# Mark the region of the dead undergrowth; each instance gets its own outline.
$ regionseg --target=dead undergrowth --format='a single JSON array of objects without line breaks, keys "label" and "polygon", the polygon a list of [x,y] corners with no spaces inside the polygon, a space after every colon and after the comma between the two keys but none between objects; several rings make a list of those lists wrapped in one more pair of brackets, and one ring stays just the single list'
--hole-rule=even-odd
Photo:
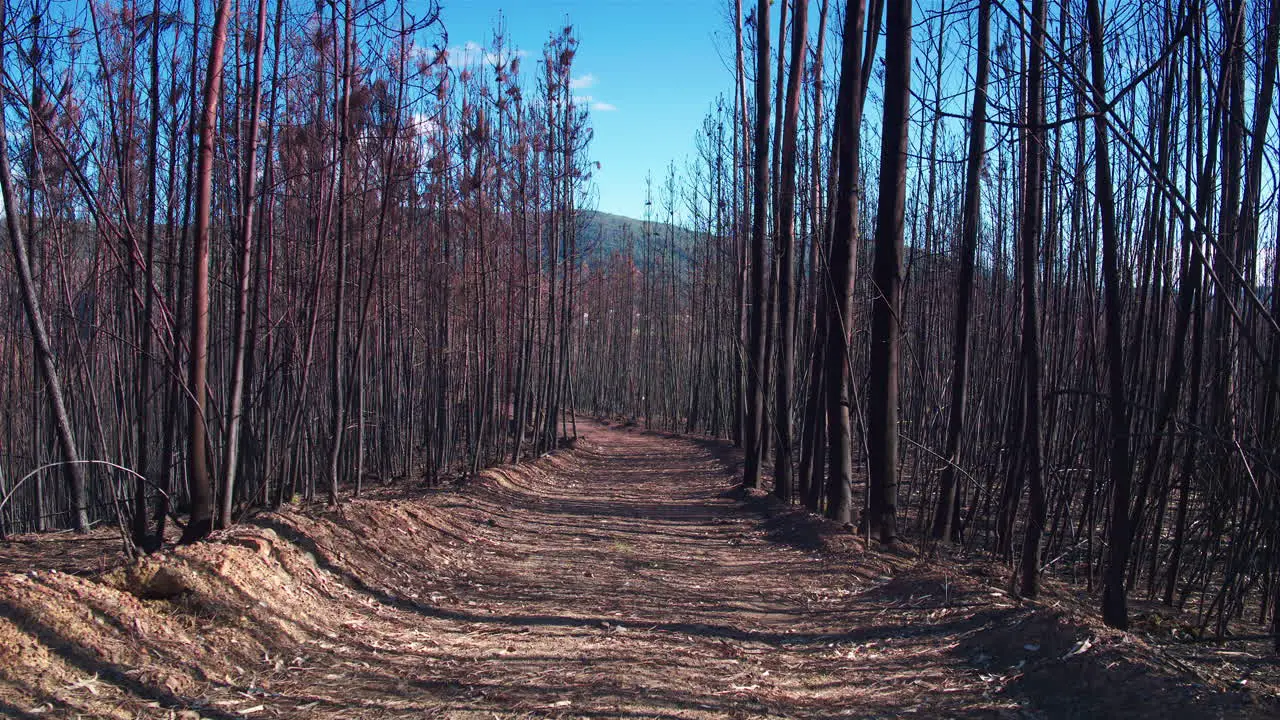
[{"label": "dead undergrowth", "polygon": [[980,579],[893,553],[870,552],[849,532],[793,510],[733,494],[735,456],[723,444],[592,425],[573,451],[490,472],[461,492],[386,492],[332,509],[313,507],[263,514],[209,541],[113,569],[63,536],[0,547],[0,681],[0,715],[14,717],[208,718],[837,717],[1070,718],[1276,717],[1276,691],[1259,672],[1244,686],[1232,672],[1197,669],[1136,635],[1109,631],[1051,593],[1036,604],[1017,601]]}]

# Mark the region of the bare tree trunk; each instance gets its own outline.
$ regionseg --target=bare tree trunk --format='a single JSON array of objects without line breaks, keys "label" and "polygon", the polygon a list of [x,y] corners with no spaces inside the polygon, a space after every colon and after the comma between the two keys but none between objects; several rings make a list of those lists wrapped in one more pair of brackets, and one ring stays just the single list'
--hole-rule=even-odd
[{"label": "bare tree trunk", "polygon": [[[166,359],[168,376],[164,409],[169,422],[165,423],[162,444],[163,461],[160,465],[159,496],[155,507],[156,547],[163,546],[173,487],[176,453],[180,458],[179,414],[184,404],[181,344],[178,340],[179,329],[185,326],[187,305],[183,300],[189,278],[184,262],[186,240],[189,234],[192,206],[191,199],[194,186],[192,175],[188,172],[184,178],[182,195],[180,199],[181,219],[171,202],[167,213],[170,241],[167,255],[169,266],[166,276],[166,293],[173,301],[173,334]],[[197,139],[184,131],[176,114],[169,122],[170,147],[177,148],[184,137],[187,157],[195,156]],[[199,71],[198,62],[191,62],[186,91],[192,108],[197,106]],[[202,21],[201,5],[197,3],[193,11],[192,39],[193,59]],[[171,198],[176,182],[177,152],[171,152],[169,160],[169,187]],[[175,72],[171,78],[170,91],[176,98],[181,76]],[[179,53],[179,43],[175,42],[172,58]]]},{"label": "bare tree trunk", "polygon": [[902,266],[910,91],[911,0],[900,0],[888,6],[886,23],[885,94],[882,133],[878,215],[874,254],[868,426],[869,462],[869,532],[878,536],[882,543],[890,544],[896,540],[897,450],[898,397],[903,273]]},{"label": "bare tree trunk", "polygon": [[744,340],[744,334],[748,332],[747,303],[747,277],[746,232],[740,217],[745,210],[747,186],[745,165],[747,124],[742,0],[735,0],[735,79],[734,112],[732,120],[733,154],[733,170],[731,183],[733,227],[731,234],[735,241],[736,272],[735,361],[736,376],[734,390],[734,441],[736,446],[746,448],[747,400],[748,377],[751,371],[745,356],[748,340]]},{"label": "bare tree trunk", "polygon": [[[1104,285],[1110,424],[1110,471],[1112,486],[1111,514],[1108,538],[1108,558],[1102,604],[1104,621],[1112,627],[1127,629],[1127,618],[1125,577],[1132,539],[1129,523],[1132,465],[1129,443],[1130,426],[1124,386],[1123,305],[1120,292],[1119,239],[1111,169],[1108,123],[1105,112],[1098,112],[1094,117],[1097,194],[1102,218],[1102,266]],[[1106,85],[1103,58],[1104,50],[1102,20],[1098,0],[1087,0],[1088,40],[1091,58],[1091,77],[1095,108],[1106,108]]]},{"label": "bare tree trunk", "polygon": [[1040,240],[1041,236],[1045,131],[1043,127],[1043,76],[1046,11],[1046,0],[1033,0],[1031,18],[1031,50],[1028,63],[1024,171],[1024,192],[1020,238],[1022,323],[1021,367],[1024,380],[1023,389],[1022,447],[1023,466],[1029,489],[1029,504],[1021,562],[1021,593],[1034,599],[1038,594],[1041,539],[1047,514],[1042,469],[1041,393],[1040,382],[1041,367],[1039,311],[1037,281]]},{"label": "bare tree trunk", "polygon": [[328,503],[332,506],[338,504],[338,489],[340,477],[340,464],[346,417],[345,394],[343,390],[344,315],[347,262],[346,251],[349,228],[347,207],[348,149],[351,128],[349,117],[351,86],[353,39],[353,21],[350,1],[344,3],[341,88],[337,108],[338,132],[338,177],[337,190],[338,218],[336,244],[337,250],[334,304],[334,322],[331,340],[331,361],[332,365],[331,392],[332,416],[330,428],[331,433],[327,472],[328,482]]},{"label": "bare tree trunk", "polygon": [[800,464],[797,491],[802,495],[802,502],[812,511],[818,510],[823,488],[825,449],[825,389],[823,360],[825,356],[825,307],[827,303],[824,239],[830,228],[828,209],[822,201],[831,192],[824,187],[821,158],[823,130],[824,58],[830,0],[823,0],[820,7],[816,49],[813,65],[813,102],[810,159],[810,270],[811,302],[807,334],[811,341],[807,398],[802,427]]},{"label": "bare tree trunk", "polygon": [[154,0],[152,8],[152,21],[156,24],[150,40],[149,53],[150,72],[148,102],[150,117],[148,121],[146,160],[145,273],[144,300],[136,321],[139,338],[138,369],[135,392],[135,418],[138,478],[134,480],[133,522],[132,533],[135,546],[146,549],[159,548],[159,539],[150,537],[149,521],[147,509],[147,480],[152,477],[151,464],[152,451],[149,439],[149,407],[152,379],[152,322],[154,315],[155,287],[155,256],[156,209],[159,118],[159,37],[158,20],[160,12],[160,0]]},{"label": "bare tree trunk", "polygon": [[756,59],[756,112],[753,148],[753,212],[752,216],[750,285],[751,307],[748,346],[747,391],[747,424],[743,486],[757,489],[761,483],[761,474],[765,404],[764,398],[767,381],[764,375],[767,349],[765,343],[767,310],[766,261],[765,250],[768,206],[770,198],[769,185],[770,38],[769,34],[770,0],[760,0],[757,6],[756,24],[757,36]]},{"label": "bare tree trunk", "polygon": [[833,137],[836,159],[837,185],[833,224],[829,244],[827,276],[827,291],[831,300],[827,306],[827,340],[825,370],[828,435],[828,495],[827,516],[839,523],[849,525],[852,519],[852,472],[848,353],[853,307],[853,279],[856,272],[860,178],[859,160],[863,98],[862,40],[865,0],[853,0],[846,5],[840,80]]},{"label": "bare tree trunk", "polygon": [[192,515],[180,541],[187,543],[199,541],[208,535],[213,526],[213,503],[212,480],[208,459],[208,438],[205,411],[208,394],[210,220],[212,200],[212,181],[215,128],[220,97],[221,78],[231,0],[220,0],[217,8],[203,93],[203,110],[199,128],[199,141],[195,211],[193,279],[193,307],[190,332],[190,357],[188,377],[191,411],[188,438],[188,480]]},{"label": "bare tree trunk", "polygon": [[805,62],[808,28],[808,1],[800,0],[796,5],[793,20],[791,43],[792,56],[789,68],[783,121],[778,226],[778,307],[779,320],[776,369],[775,427],[777,434],[774,469],[775,495],[785,502],[791,503],[794,490],[794,481],[792,476],[793,446],[792,402],[794,383],[796,302],[794,284],[795,207],[796,195],[796,164],[801,77]]},{"label": "bare tree trunk", "polygon": [[991,0],[980,0],[978,8],[977,57],[973,105],[971,113],[968,155],[966,168],[959,275],[956,290],[956,309],[953,344],[953,366],[951,378],[949,415],[940,492],[933,527],[933,537],[947,542],[958,540],[962,529],[952,525],[958,500],[957,485],[957,471],[960,461],[960,444],[965,425],[970,354],[969,328],[973,291],[976,254],[981,224],[981,176],[985,159],[987,90],[990,60],[990,28]]},{"label": "bare tree trunk", "polygon": [[253,256],[254,209],[257,184],[257,148],[260,130],[262,65],[266,31],[266,0],[258,0],[258,12],[255,36],[254,67],[250,101],[249,134],[245,150],[244,167],[241,183],[240,253],[236,286],[231,391],[228,412],[228,424],[222,458],[223,481],[220,487],[220,500],[216,525],[220,528],[230,527],[233,496],[239,460],[239,441],[244,392],[250,273],[250,266]]}]

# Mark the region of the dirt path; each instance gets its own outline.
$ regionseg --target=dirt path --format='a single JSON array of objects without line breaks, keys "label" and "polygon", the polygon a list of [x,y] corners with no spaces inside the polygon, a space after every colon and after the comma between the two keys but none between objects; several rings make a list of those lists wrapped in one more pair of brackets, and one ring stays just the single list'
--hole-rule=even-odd
[{"label": "dirt path", "polygon": [[290,509],[258,518],[207,543],[179,550],[97,581],[49,572],[0,575],[0,716],[159,718],[637,718],[1040,718],[1117,717],[1264,717],[1267,713],[1133,659],[1132,639],[1066,623],[1044,608],[1022,606],[989,587],[900,560],[891,579],[884,557],[852,550],[831,551],[794,515],[768,520],[731,492],[737,477],[725,445],[588,425],[577,450],[524,467],[494,471],[466,491],[352,501],[336,512]]},{"label": "dirt path", "polygon": [[[922,717],[1020,717],[1009,699],[991,698],[992,684],[946,646],[954,633],[941,584],[915,596],[879,586],[889,577],[863,577],[817,553],[767,539],[761,519],[744,514],[739,501],[726,496],[735,478],[713,454],[715,445],[596,428],[588,430],[574,463],[531,486],[507,485],[458,511],[471,516],[484,543],[467,575],[422,587],[423,607],[381,597],[397,609],[397,622],[415,626],[431,640],[427,649],[416,632],[410,647],[392,642],[374,658],[357,648],[340,648],[354,663],[371,665],[338,678],[352,704],[346,711],[363,716],[518,717],[522,715],[580,717],[892,717],[917,712]],[[313,680],[323,687],[326,670]],[[933,625],[916,625],[931,616]]]}]

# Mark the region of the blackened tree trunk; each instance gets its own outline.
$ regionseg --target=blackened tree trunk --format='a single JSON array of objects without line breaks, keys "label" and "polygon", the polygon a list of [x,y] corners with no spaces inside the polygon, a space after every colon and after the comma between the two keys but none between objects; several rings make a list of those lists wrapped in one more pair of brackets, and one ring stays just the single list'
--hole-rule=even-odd
[{"label": "blackened tree trunk", "polygon": [[796,301],[794,287],[794,263],[797,145],[801,76],[805,61],[807,42],[808,1],[797,2],[793,19],[791,43],[792,58],[789,67],[783,123],[778,226],[778,313],[779,319],[775,387],[775,430],[777,434],[774,462],[775,495],[785,502],[791,502],[794,494],[792,401],[794,384]]},{"label": "blackened tree trunk", "polygon": [[1105,573],[1102,606],[1104,621],[1112,627],[1127,629],[1125,576],[1132,538],[1129,523],[1129,512],[1132,478],[1132,464],[1129,441],[1130,429],[1124,385],[1123,308],[1119,263],[1119,240],[1110,158],[1108,123],[1104,108],[1107,102],[1103,55],[1104,51],[1101,15],[1098,0],[1086,0],[1094,105],[1099,110],[1094,117],[1097,195],[1101,211],[1102,229],[1102,264],[1106,326],[1106,347],[1111,443],[1109,448],[1112,489],[1111,514],[1108,536],[1108,561]]},{"label": "blackened tree trunk", "polygon": [[334,318],[331,339],[331,432],[328,469],[328,503],[332,506],[337,505],[341,457],[346,420],[346,399],[343,387],[343,375],[345,289],[347,274],[347,235],[349,231],[348,196],[348,151],[351,127],[349,115],[352,77],[353,22],[351,2],[344,2],[341,88],[337,106],[338,156],[337,208],[338,215],[336,244],[337,254],[335,273]]},{"label": "blackened tree trunk", "polygon": [[860,177],[859,160],[863,98],[862,34],[866,0],[853,0],[846,5],[841,69],[833,137],[837,182],[834,216],[829,245],[826,287],[830,300],[827,305],[825,378],[828,434],[828,494],[827,516],[841,524],[850,524],[852,509],[852,476],[849,367],[847,362],[853,301],[853,279],[856,269],[855,239],[858,228]]},{"label": "blackened tree trunk", "polygon": [[224,529],[231,524],[231,511],[239,459],[240,434],[245,386],[248,327],[250,268],[253,255],[254,209],[257,181],[257,148],[260,129],[262,68],[266,31],[266,0],[258,0],[257,25],[255,35],[254,66],[250,100],[249,133],[244,159],[244,169],[241,181],[241,200],[239,229],[240,251],[235,301],[231,392],[228,411],[228,422],[222,459],[223,479],[220,489],[217,526]]},{"label": "blackened tree trunk", "polygon": [[823,362],[825,351],[825,306],[827,302],[824,243],[820,241],[829,232],[829,215],[822,201],[830,195],[822,161],[823,137],[824,57],[830,1],[823,0],[820,7],[815,55],[812,67],[812,118],[810,160],[810,270],[811,298],[808,335],[811,339],[808,383],[802,431],[798,489],[807,508],[814,511],[819,509],[823,486],[825,451],[825,388]]},{"label": "blackened tree trunk", "polygon": [[1021,562],[1021,593],[1034,599],[1038,594],[1041,543],[1047,511],[1043,479],[1040,376],[1041,372],[1039,306],[1037,283],[1042,216],[1043,180],[1046,132],[1044,128],[1043,76],[1046,9],[1046,0],[1032,0],[1030,51],[1027,69],[1024,158],[1024,187],[1021,228],[1019,240],[1021,260],[1022,341],[1020,363],[1023,376],[1022,461],[1029,492],[1028,512]]},{"label": "blackened tree trunk", "polygon": [[945,466],[942,471],[940,492],[935,514],[933,537],[948,542],[959,539],[960,529],[953,524],[958,497],[957,488],[957,472],[966,413],[970,348],[969,329],[978,238],[982,220],[981,209],[981,178],[985,157],[987,90],[990,60],[990,0],[980,0],[978,8],[977,49],[974,96],[972,108],[962,216],[962,232],[956,295],[956,311],[953,342],[953,365],[950,389],[950,401],[945,451]]},{"label": "blackened tree trunk", "polygon": [[[139,477],[135,479],[132,533],[134,546],[146,549],[159,548],[161,538],[150,535],[147,501],[148,497],[148,478],[152,476],[151,466],[152,449],[150,445],[149,426],[152,377],[152,321],[154,316],[155,290],[155,252],[158,154],[160,69],[159,64],[159,31],[152,33],[148,52],[150,67],[148,102],[149,114],[146,147],[145,281],[142,290],[144,299],[138,311],[137,327],[139,346],[137,384],[135,391],[135,433],[137,453],[137,470]],[[158,23],[160,12],[160,0],[154,0],[152,7],[152,21]]]},{"label": "blackened tree trunk", "polygon": [[870,531],[886,544],[896,541],[897,447],[898,398],[903,270],[902,266],[910,88],[911,0],[890,3],[886,13],[885,95],[882,133],[877,226],[874,251],[868,422]]},{"label": "blackened tree trunk", "polygon": [[750,295],[751,301],[748,344],[747,393],[747,419],[743,484],[746,488],[759,488],[762,456],[766,380],[764,373],[766,356],[765,337],[768,292],[765,274],[765,239],[769,198],[769,153],[770,73],[769,0],[760,0],[757,6],[756,21],[757,41],[756,54],[756,111],[753,146],[753,207],[751,237]]},{"label": "blackened tree trunk", "polygon": [[746,447],[747,403],[746,398],[750,372],[746,354],[749,337],[744,340],[744,333],[749,333],[747,313],[747,253],[742,215],[745,211],[747,186],[745,164],[747,127],[745,61],[743,30],[743,0],[735,0],[735,84],[733,126],[733,180],[731,184],[734,246],[737,263],[735,299],[736,303],[735,328],[736,333],[735,352],[735,391],[734,442],[737,447]]}]

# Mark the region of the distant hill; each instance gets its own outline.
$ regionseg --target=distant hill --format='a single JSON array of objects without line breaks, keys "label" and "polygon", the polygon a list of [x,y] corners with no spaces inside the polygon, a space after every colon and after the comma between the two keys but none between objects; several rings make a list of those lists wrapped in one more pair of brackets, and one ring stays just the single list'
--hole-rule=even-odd
[{"label": "distant hill", "polygon": [[[646,230],[653,234],[654,251],[663,251],[667,248],[672,227],[663,221],[647,223],[643,220],[596,211],[580,211],[578,246],[587,262],[604,260],[615,253],[624,254],[631,250],[637,263],[644,263],[644,238]],[[696,234],[682,227],[674,226],[674,243],[676,255],[682,259],[688,257],[689,250],[697,238]]]}]

